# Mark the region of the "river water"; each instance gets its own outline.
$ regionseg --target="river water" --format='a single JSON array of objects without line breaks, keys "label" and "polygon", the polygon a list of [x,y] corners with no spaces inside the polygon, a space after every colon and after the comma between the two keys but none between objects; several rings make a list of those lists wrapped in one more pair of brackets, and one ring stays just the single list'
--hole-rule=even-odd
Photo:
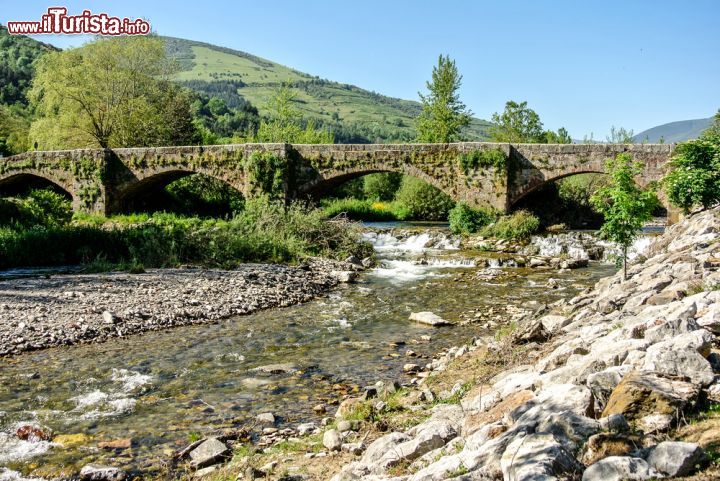
[{"label": "river water", "polygon": [[[10,479],[11,470],[27,475],[48,477],[77,470],[89,462],[104,463],[134,471],[154,471],[175,450],[211,429],[248,425],[259,412],[274,412],[281,427],[322,419],[311,407],[337,400],[339,395],[382,380],[410,381],[402,372],[404,362],[426,363],[436,351],[468,341],[474,336],[493,334],[485,321],[490,311],[504,315],[508,306],[531,309],[572,295],[615,271],[614,265],[593,261],[588,268],[563,272],[514,268],[486,268],[500,263],[496,254],[465,251],[440,227],[424,227],[424,232],[399,238],[388,232],[364,234],[376,247],[381,266],[361,275],[357,283],[346,286],[306,304],[270,310],[207,325],[177,328],[98,344],[53,349],[20,355],[0,363],[0,478]],[[52,428],[56,436],[81,435],[66,437],[65,447],[52,442],[23,442],[13,435],[18,426],[31,421]],[[428,310],[461,325],[441,328],[424,327],[407,320],[411,312]],[[293,362],[300,371],[293,374],[267,375],[253,373],[251,369],[264,364]],[[98,442],[132,437],[132,448],[118,452],[98,449]],[[425,358],[410,360],[404,355],[409,348]],[[559,289],[547,288],[550,277],[558,281]]]}]

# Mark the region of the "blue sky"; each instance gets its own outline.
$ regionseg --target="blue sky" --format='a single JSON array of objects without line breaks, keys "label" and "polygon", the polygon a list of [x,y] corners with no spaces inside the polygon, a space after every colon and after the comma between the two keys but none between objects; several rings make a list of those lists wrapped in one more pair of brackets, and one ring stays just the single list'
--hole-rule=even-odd
[{"label": "blue sky", "polygon": [[[148,19],[158,34],[194,39],[246,51],[320,77],[353,84],[391,96],[416,99],[440,52],[454,57],[464,78],[460,96],[478,117],[489,119],[493,112],[502,110],[507,99],[525,100],[536,110],[547,128],[567,127],[575,139],[592,134],[602,141],[612,125],[634,129],[636,133],[653,126],[671,121],[712,116],[720,105],[720,0],[638,1],[424,1],[297,1],[255,0],[175,2],[128,1],[42,2],[31,0],[0,1],[0,24],[12,20],[36,20],[50,5],[66,5],[72,15],[82,11]],[[84,43],[85,37],[47,37],[41,38],[62,48]]]}]

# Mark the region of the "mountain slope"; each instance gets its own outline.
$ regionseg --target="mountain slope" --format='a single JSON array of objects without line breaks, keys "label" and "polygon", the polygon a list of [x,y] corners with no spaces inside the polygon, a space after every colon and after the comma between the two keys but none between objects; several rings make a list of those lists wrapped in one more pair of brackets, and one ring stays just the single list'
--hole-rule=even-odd
[{"label": "mountain slope", "polygon": [[[322,79],[255,56],[250,54],[205,43],[164,36],[169,53],[178,60],[182,70],[176,76],[177,80],[196,90],[209,94],[221,84],[232,84],[238,94],[252,103],[262,111],[274,90],[283,82],[290,81],[295,88],[297,106],[304,116],[336,131],[337,141],[358,141],[383,142],[411,140],[415,136],[413,122],[421,109],[418,102],[387,97],[355,86]],[[474,118],[464,135],[470,140],[486,140],[489,122]]]},{"label": "mountain slope", "polygon": [[685,120],[673,122],[657,126],[644,131],[633,137],[634,141],[639,143],[645,141],[651,143],[656,143],[662,140],[667,143],[681,142],[699,137],[703,130],[707,129],[711,124],[714,118]]}]

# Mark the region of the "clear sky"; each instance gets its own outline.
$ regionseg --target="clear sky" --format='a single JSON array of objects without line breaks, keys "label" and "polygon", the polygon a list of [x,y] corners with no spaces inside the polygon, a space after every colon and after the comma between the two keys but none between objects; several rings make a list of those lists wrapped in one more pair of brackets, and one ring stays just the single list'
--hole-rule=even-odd
[{"label": "clear sky", "polygon": [[[446,53],[455,59],[464,78],[461,97],[477,117],[488,119],[510,99],[525,100],[536,110],[547,128],[567,127],[575,139],[591,134],[602,141],[612,125],[640,131],[665,122],[712,116],[720,106],[720,0],[488,1],[418,0],[352,1],[346,0],[158,1],[70,1],[0,0],[0,22],[39,19],[48,6],[65,5],[73,15],[84,9],[124,17],[149,19],[156,33],[203,41],[248,52],[320,77],[353,84],[394,97],[416,99],[439,54]],[[40,38],[63,48],[84,43],[85,37],[44,37]]]}]

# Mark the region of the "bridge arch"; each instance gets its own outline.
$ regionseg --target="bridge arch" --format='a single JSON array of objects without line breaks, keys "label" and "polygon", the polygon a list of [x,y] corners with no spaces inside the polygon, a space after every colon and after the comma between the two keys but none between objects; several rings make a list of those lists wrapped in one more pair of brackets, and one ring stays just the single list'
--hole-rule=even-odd
[{"label": "bridge arch", "polygon": [[334,172],[326,176],[319,176],[312,181],[302,185],[298,189],[299,196],[307,196],[313,198],[318,198],[349,181],[369,175],[379,173],[398,173],[419,179],[429,184],[451,197],[455,198],[457,195],[456,189],[451,185],[446,185],[435,177],[429,175],[412,165],[403,163],[398,166],[387,166],[367,168],[360,167],[348,169],[338,172]]},{"label": "bridge arch", "polygon": [[75,198],[73,186],[49,173],[31,169],[27,169],[19,172],[11,172],[0,175],[0,195],[17,195],[34,188],[50,188],[55,191],[74,201]]},{"label": "bridge arch", "polygon": [[565,172],[558,175],[540,180],[537,180],[529,184],[523,189],[516,191],[510,199],[509,204],[511,211],[519,204],[533,194],[548,186],[557,182],[563,179],[579,175],[590,174],[607,175],[607,173],[600,169],[595,168],[593,169],[584,169],[575,171]]},{"label": "bridge arch", "polygon": [[222,185],[242,196],[242,190],[222,177],[205,171],[201,169],[196,169],[180,167],[171,167],[161,170],[156,170],[146,175],[134,178],[122,184],[114,193],[110,210],[113,213],[128,213],[137,209],[142,210],[149,207],[155,207],[170,199],[164,189],[179,179],[194,176],[201,176],[216,181],[218,186]]}]

